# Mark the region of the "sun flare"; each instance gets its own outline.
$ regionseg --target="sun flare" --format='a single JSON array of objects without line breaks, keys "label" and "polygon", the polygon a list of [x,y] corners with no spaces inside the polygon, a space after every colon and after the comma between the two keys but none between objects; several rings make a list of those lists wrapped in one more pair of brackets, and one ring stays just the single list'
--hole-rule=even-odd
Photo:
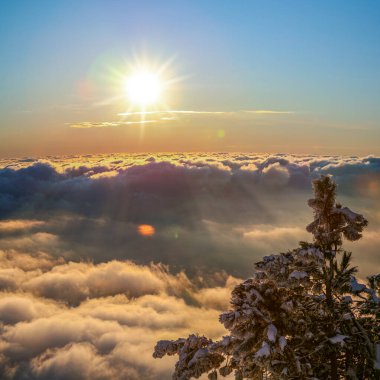
[{"label": "sun flare", "polygon": [[158,102],[163,91],[163,84],[158,74],[150,71],[143,71],[143,70],[135,73],[125,79],[125,93],[128,99],[134,104],[141,106],[151,105]]}]

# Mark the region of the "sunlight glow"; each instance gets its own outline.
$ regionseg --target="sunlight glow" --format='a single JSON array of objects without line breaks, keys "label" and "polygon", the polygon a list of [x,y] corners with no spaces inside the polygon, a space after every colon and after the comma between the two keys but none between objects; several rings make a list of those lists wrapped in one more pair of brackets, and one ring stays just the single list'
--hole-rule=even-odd
[{"label": "sunlight glow", "polygon": [[139,71],[126,78],[125,83],[125,93],[131,102],[140,106],[144,106],[153,104],[158,102],[161,94],[163,90],[163,85],[158,75],[155,73],[148,71]]},{"label": "sunlight glow", "polygon": [[139,144],[143,143],[147,123],[162,123],[166,121],[160,117],[169,113],[169,117],[173,117],[168,109],[176,109],[171,102],[170,106],[168,102],[178,99],[178,96],[172,96],[179,90],[178,83],[185,78],[183,77],[174,76],[174,72],[171,66],[173,58],[160,62],[145,55],[145,54],[126,59],[122,68],[115,68],[110,71],[113,85],[119,95],[117,99],[123,101],[119,103],[125,109],[118,113],[119,118],[118,125],[126,125],[139,122]]}]

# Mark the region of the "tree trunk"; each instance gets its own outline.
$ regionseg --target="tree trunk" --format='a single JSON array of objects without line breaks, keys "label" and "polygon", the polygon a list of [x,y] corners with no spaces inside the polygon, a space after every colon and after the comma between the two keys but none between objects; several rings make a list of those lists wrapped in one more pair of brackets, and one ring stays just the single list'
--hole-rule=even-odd
[{"label": "tree trunk", "polygon": [[[334,336],[335,332],[334,323],[333,324],[334,318],[334,305],[332,291],[332,282],[334,274],[334,257],[331,255],[329,259],[329,269],[327,273],[326,286],[326,302],[330,313],[331,319],[331,323],[328,324],[327,329],[329,336]],[[330,378],[332,380],[339,380],[337,355],[334,350],[331,354],[330,363],[331,361]]]}]

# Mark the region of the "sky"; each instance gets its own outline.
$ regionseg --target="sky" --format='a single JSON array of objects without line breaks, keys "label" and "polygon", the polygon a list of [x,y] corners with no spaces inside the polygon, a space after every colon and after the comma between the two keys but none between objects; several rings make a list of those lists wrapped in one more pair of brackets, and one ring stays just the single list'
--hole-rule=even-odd
[{"label": "sky", "polygon": [[369,220],[359,242],[344,242],[344,248],[353,252],[352,263],[358,267],[358,282],[380,271],[380,107],[380,3],[375,1],[272,1],[130,1],[124,0],[0,1],[0,373],[3,380],[38,380],[171,379],[176,358],[153,359],[152,354],[157,340],[185,338],[193,332],[216,340],[227,333],[218,316],[229,308],[231,291],[242,281],[253,276],[254,264],[265,256],[296,249],[301,241],[313,241],[305,228],[313,219],[313,211],[306,202],[313,197],[312,180],[329,174],[337,184],[338,201]]},{"label": "sky", "polygon": [[[38,155],[159,151],[239,151],[358,155],[379,154],[380,122],[379,100],[380,76],[380,5],[373,1],[253,1],[249,2],[213,1],[75,1],[54,2],[41,0],[32,2],[20,1],[2,1],[0,16],[0,156],[7,157]],[[154,111],[193,111],[192,113],[149,115],[149,123],[141,123],[141,117],[119,115],[131,110],[130,100],[124,95],[123,78],[143,63],[153,70],[161,69],[168,84]]]}]

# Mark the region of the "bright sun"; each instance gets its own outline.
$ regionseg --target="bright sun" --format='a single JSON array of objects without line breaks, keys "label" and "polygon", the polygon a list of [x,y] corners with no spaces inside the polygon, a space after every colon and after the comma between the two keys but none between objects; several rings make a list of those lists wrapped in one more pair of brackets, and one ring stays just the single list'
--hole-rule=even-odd
[{"label": "bright sun", "polygon": [[126,78],[125,83],[125,92],[130,101],[135,104],[141,106],[145,106],[153,104],[158,102],[161,94],[163,90],[163,85],[159,77],[156,73],[148,71],[139,71]]}]

